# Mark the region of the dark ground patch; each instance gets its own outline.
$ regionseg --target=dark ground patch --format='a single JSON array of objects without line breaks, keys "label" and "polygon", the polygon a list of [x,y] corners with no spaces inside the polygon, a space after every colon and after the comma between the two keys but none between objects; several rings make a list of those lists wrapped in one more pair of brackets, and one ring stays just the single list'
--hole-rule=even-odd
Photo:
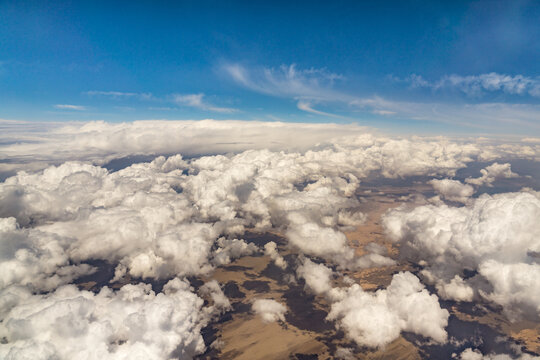
[{"label": "dark ground patch", "polygon": [[121,170],[130,166],[134,164],[141,163],[150,162],[155,159],[158,155],[136,155],[120,158],[114,159],[110,161],[101,167],[103,167],[111,172],[115,172]]},{"label": "dark ground patch", "polygon": [[224,294],[229,298],[245,298],[245,293],[242,292],[234,281],[228,281],[223,288]]},{"label": "dark ground patch", "polygon": [[229,265],[227,266],[226,266],[221,267],[225,269],[228,271],[237,272],[241,272],[251,270],[251,268],[243,266],[235,265]]},{"label": "dark ground patch", "polygon": [[425,338],[408,332],[403,332],[403,337],[412,343],[417,345],[423,357],[431,359],[451,359],[453,353],[460,353],[469,347],[480,350],[483,354],[494,353],[500,353],[513,354],[514,352],[512,348],[516,343],[506,338],[503,334],[484,324],[476,322],[462,321],[455,316],[451,315],[446,329],[448,333],[449,339],[453,337],[456,341],[438,345],[433,344],[429,345]]},{"label": "dark ground patch", "polygon": [[95,267],[97,270],[93,274],[82,276],[76,279],[73,283],[79,286],[79,288],[84,288],[81,284],[94,282],[95,284],[88,289],[96,293],[100,291],[102,287],[107,286],[114,276],[114,271],[116,266],[106,261],[102,260],[90,260],[83,263]]},{"label": "dark ground patch", "polygon": [[303,330],[307,330],[319,333],[335,329],[332,323],[326,321],[327,312],[314,307],[313,303],[315,298],[311,295],[306,294],[303,289],[303,285],[293,286],[291,286],[284,294],[289,310],[285,315],[286,321],[296,327]]},{"label": "dark ground patch", "polygon": [[252,243],[256,245],[261,248],[268,243],[272,241],[281,246],[286,245],[286,240],[282,237],[269,233],[257,233],[248,231],[241,237],[248,243]]},{"label": "dark ground patch", "polygon": [[257,293],[268,292],[270,291],[269,283],[268,281],[252,280],[246,280],[242,285],[245,289],[249,290],[253,290],[257,292]]},{"label": "dark ground patch", "polygon": [[195,356],[194,359],[201,360],[219,359],[219,351],[210,347],[211,344],[217,339],[217,335],[218,329],[210,325],[201,329],[201,334],[203,338],[206,347],[206,351],[202,354]]},{"label": "dark ground patch", "polygon": [[318,360],[319,358],[317,354],[305,354],[297,353],[293,355],[291,355],[290,359],[293,360]]},{"label": "dark ground patch", "polygon": [[265,277],[269,278],[276,281],[279,285],[285,285],[286,283],[283,278],[285,274],[290,273],[292,272],[286,270],[288,269],[288,268],[284,270],[275,265],[274,262],[270,262],[265,269],[262,270],[260,274]]},{"label": "dark ground patch", "polygon": [[248,313],[251,311],[251,305],[240,302],[234,302],[236,303],[232,303],[233,311],[235,314]]}]

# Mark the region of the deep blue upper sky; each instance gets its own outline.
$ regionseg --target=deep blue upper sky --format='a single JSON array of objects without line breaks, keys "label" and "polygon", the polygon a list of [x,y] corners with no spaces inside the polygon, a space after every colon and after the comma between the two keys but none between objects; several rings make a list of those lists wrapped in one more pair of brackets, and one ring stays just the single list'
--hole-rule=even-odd
[{"label": "deep blue upper sky", "polygon": [[175,2],[102,2],[0,1],[0,118],[27,120],[94,120],[121,121],[141,119],[257,119],[261,120],[353,122],[400,131],[444,131],[538,133],[540,128],[540,1],[440,1],[381,1],[334,1],[328,2],[243,2],[205,1]]}]

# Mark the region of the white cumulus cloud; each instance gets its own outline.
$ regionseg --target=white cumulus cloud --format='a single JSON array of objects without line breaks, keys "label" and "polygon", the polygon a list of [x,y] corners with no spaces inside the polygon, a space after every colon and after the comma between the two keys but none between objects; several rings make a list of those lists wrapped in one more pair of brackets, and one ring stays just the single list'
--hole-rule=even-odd
[{"label": "white cumulus cloud", "polygon": [[445,179],[433,179],[428,182],[433,186],[434,190],[444,198],[451,201],[457,202],[466,203],[469,199],[474,193],[474,188],[470,185],[464,184],[457,180]]},{"label": "white cumulus cloud", "polygon": [[270,299],[257,299],[253,302],[252,307],[253,311],[257,314],[260,315],[264,322],[272,322],[280,320],[285,322],[285,318],[284,316],[287,311],[286,306],[274,300]]},{"label": "white cumulus cloud", "polygon": [[[451,207],[443,204],[419,206],[411,210],[404,206],[391,211],[385,215],[383,223],[391,239],[402,244],[401,253],[410,260],[424,263],[425,267],[422,272],[426,280],[435,283],[441,297],[452,299],[469,301],[473,298],[483,298],[503,306],[507,315],[512,319],[525,315],[538,318],[540,314],[538,303],[538,280],[540,276],[540,268],[536,254],[540,253],[540,221],[540,195],[534,192],[502,193],[492,196],[485,194],[463,207]],[[477,276],[467,279],[465,271],[478,272]]]},{"label": "white cumulus cloud", "polygon": [[493,183],[496,179],[503,178],[512,178],[519,177],[519,175],[511,171],[511,164],[507,163],[504,164],[494,163],[481,170],[482,177],[474,178],[468,178],[465,180],[467,183],[479,186],[485,185],[491,187]]},{"label": "white cumulus cloud", "polygon": [[347,335],[359,345],[374,347],[383,347],[397,338],[402,331],[409,331],[432,339],[437,342],[444,343],[447,339],[446,327],[449,315],[448,311],[440,307],[437,296],[429,293],[420,282],[418,278],[409,272],[402,272],[395,275],[387,289],[377,291],[373,293],[364,291],[357,283],[345,290],[341,299],[332,304],[328,319],[337,321],[338,327],[344,330]]},{"label": "white cumulus cloud", "polygon": [[200,311],[204,302],[189,290],[189,285],[175,278],[165,285],[163,293],[155,294],[148,285],[126,285],[116,292],[104,287],[97,295],[87,291],[79,291],[75,286],[69,285],[59,288],[55,292],[44,295],[32,295],[28,290],[17,288],[7,288],[0,291],[1,314],[0,335],[7,340],[0,345],[0,357],[12,360],[25,358],[44,359],[71,359],[75,358],[98,359],[121,359],[130,358],[163,359],[173,357],[187,359],[204,350],[204,343],[199,331],[207,321]]}]

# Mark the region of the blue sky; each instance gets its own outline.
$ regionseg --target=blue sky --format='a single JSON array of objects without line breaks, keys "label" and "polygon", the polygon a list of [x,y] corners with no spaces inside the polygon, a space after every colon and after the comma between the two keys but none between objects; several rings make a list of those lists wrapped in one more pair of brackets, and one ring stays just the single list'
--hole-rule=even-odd
[{"label": "blue sky", "polygon": [[125,121],[144,119],[230,119],[357,123],[398,132],[529,133],[539,134],[540,127],[540,3],[532,1],[460,1],[428,2],[424,1],[374,2],[347,1],[317,2],[270,2],[263,4],[252,1],[232,2],[208,1],[172,2],[106,2],[0,1],[0,119],[47,121],[88,120]]}]

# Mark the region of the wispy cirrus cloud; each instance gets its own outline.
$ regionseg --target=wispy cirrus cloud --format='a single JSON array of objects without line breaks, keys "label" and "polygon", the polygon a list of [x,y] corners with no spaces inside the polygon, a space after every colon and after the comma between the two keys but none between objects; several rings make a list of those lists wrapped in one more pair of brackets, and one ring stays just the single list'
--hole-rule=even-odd
[{"label": "wispy cirrus cloud", "polygon": [[[324,112],[315,108],[315,104],[325,104],[327,108],[332,107],[337,110],[359,115],[363,113],[398,120],[411,120],[436,122],[486,130],[491,131],[517,125],[535,131],[539,131],[540,105],[535,104],[500,102],[468,103],[452,103],[435,99],[431,102],[427,101],[423,102],[407,101],[374,95],[368,96],[355,94],[338,88],[338,82],[343,76],[329,72],[325,69],[299,69],[293,65],[276,68],[248,68],[239,64],[230,64],[224,67],[224,71],[237,84],[252,91],[271,96],[296,100],[298,109],[317,115],[329,117],[341,117],[329,112]],[[414,87],[431,87],[438,89],[453,86],[471,94],[477,91],[502,91],[514,94],[522,94],[529,93],[534,96],[538,86],[538,80],[522,76],[508,76],[494,73],[467,77],[456,76],[443,78],[440,82],[432,83],[418,75],[411,75],[408,79],[391,78],[395,81],[408,82]]]},{"label": "wispy cirrus cloud", "polygon": [[56,104],[58,105],[54,105],[54,108],[62,110],[67,110],[84,111],[88,109],[85,106],[68,104]]},{"label": "wispy cirrus cloud", "polygon": [[446,75],[436,81],[429,81],[420,75],[414,74],[404,79],[394,78],[394,80],[408,82],[412,88],[430,88],[434,90],[457,90],[471,96],[479,96],[486,92],[501,92],[513,95],[528,95],[534,97],[540,97],[540,78],[529,77],[522,75],[509,75],[492,72],[486,74],[463,76],[454,74],[450,75]]},{"label": "wispy cirrus cloud", "polygon": [[253,91],[264,94],[279,97],[292,98],[298,101],[297,108],[304,111],[323,116],[340,117],[337,115],[320,111],[313,108],[313,104],[317,102],[328,102],[352,100],[349,95],[333,90],[334,81],[345,79],[342,75],[330,72],[325,69],[318,69],[314,68],[304,69],[298,69],[295,64],[287,65],[283,65],[278,68],[261,68],[249,69],[239,64],[229,64],[224,67],[225,72],[238,84]]},{"label": "wispy cirrus cloud", "polygon": [[277,96],[290,96],[298,98],[323,99],[334,98],[339,94],[331,89],[335,80],[343,79],[342,75],[329,72],[325,69],[298,69],[295,64],[288,65],[283,65],[278,68],[263,68],[249,69],[239,64],[229,64],[224,67],[225,72],[237,83],[247,88],[260,93]]},{"label": "wispy cirrus cloud", "polygon": [[108,97],[116,99],[127,98],[138,98],[142,100],[149,100],[153,98],[153,95],[150,93],[125,92],[115,91],[97,91],[93,90],[91,91],[86,91],[84,94],[91,96],[97,96]]},{"label": "wispy cirrus cloud", "polygon": [[231,113],[239,111],[233,108],[225,107],[221,107],[215,106],[205,101],[204,98],[205,95],[202,92],[197,94],[172,94],[172,101],[179,105],[192,107],[200,109],[214,112],[227,113]]},{"label": "wispy cirrus cloud", "polygon": [[332,117],[340,118],[344,118],[342,116],[330,113],[317,110],[313,108],[313,104],[309,101],[300,99],[297,104],[297,108],[303,111],[304,111],[318,115]]},{"label": "wispy cirrus cloud", "polygon": [[[216,106],[205,101],[205,94],[201,93],[193,94],[172,94],[164,96],[155,96],[151,93],[128,92],[112,91],[88,91],[83,94],[94,97],[94,96],[111,98],[117,100],[121,100],[134,99],[144,101],[152,101],[160,103],[172,103],[178,105],[191,107],[207,111],[225,113],[232,113],[238,111],[238,109]],[[163,106],[161,107],[150,107],[151,110],[177,110],[177,108]]]}]

